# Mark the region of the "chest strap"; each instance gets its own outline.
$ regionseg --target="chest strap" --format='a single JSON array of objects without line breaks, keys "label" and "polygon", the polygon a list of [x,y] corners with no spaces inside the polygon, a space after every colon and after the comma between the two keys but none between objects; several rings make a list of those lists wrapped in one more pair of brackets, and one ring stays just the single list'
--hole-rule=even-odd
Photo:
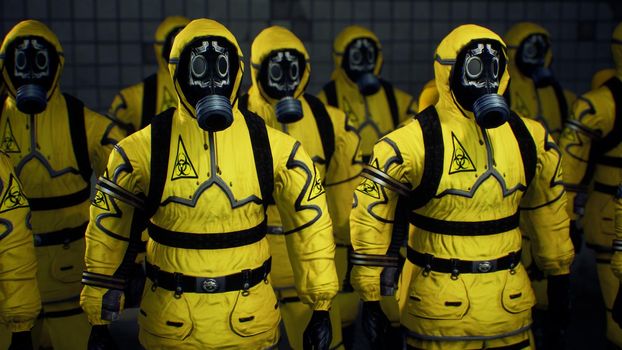
[{"label": "chest strap", "polygon": [[463,221],[446,221],[424,216],[413,212],[410,213],[410,223],[417,227],[427,231],[441,234],[463,236],[476,236],[496,234],[509,231],[513,229],[518,228],[520,215],[519,212],[507,217],[495,220],[469,222]]},{"label": "chest strap", "polygon": [[188,276],[178,272],[171,273],[161,270],[156,266],[146,261],[146,275],[153,283],[153,288],[161,287],[167,290],[174,291],[176,296],[186,293],[219,293],[242,290],[246,291],[262,281],[266,280],[271,270],[271,258],[268,258],[262,265],[254,269],[247,269],[237,273],[219,277],[202,277]]},{"label": "chest strap", "polygon": [[31,210],[34,211],[55,210],[58,209],[71,207],[86,202],[90,197],[90,187],[88,186],[83,189],[77,192],[71,194],[60,196],[51,197],[35,198],[28,198]]},{"label": "chest strap", "polygon": [[511,252],[507,255],[496,259],[478,261],[455,259],[449,259],[439,258],[427,253],[423,253],[416,251],[408,246],[407,255],[408,260],[415,265],[424,268],[426,272],[433,271],[443,273],[451,273],[453,277],[463,273],[489,273],[504,270],[512,270],[520,263],[521,259],[522,249],[515,252]]},{"label": "chest strap", "polygon": [[68,244],[74,241],[76,241],[84,237],[88,222],[84,223],[84,224],[74,228],[69,228],[57,231],[40,234],[33,234],[34,242],[34,246],[37,247],[50,246],[55,245]]},{"label": "chest strap", "polygon": [[614,196],[617,195],[618,190],[618,186],[608,185],[598,182],[594,182],[594,185],[593,190],[599,192],[607,194]]},{"label": "chest strap", "polygon": [[191,233],[170,231],[149,222],[148,227],[148,232],[151,239],[158,243],[171,247],[189,249],[219,249],[239,247],[255,243],[259,241],[265,237],[267,230],[266,220],[260,224],[251,228],[243,230],[223,233]]}]

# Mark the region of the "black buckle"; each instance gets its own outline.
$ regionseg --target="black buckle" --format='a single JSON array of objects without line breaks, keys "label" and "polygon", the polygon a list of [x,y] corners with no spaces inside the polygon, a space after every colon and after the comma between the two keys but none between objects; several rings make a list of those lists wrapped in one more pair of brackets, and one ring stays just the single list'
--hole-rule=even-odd
[{"label": "black buckle", "polygon": [[246,269],[241,271],[242,289],[242,294],[243,296],[247,296],[251,293],[249,291],[252,273],[252,269]]},{"label": "black buckle", "polygon": [[153,272],[151,278],[153,282],[151,289],[152,292],[155,292],[158,287],[159,282],[158,280],[160,268],[159,267],[155,265],[151,265]]},{"label": "black buckle", "polygon": [[456,259],[452,258],[448,260],[450,260],[451,270],[451,277],[449,277],[453,280],[457,280],[460,273],[459,269],[458,269],[460,261],[460,259]]},{"label": "black buckle", "polygon": [[173,278],[175,282],[175,289],[174,298],[179,299],[183,293],[183,285],[182,287],[183,274],[181,273],[176,272],[174,273],[173,274]]},{"label": "black buckle", "polygon": [[432,262],[434,257],[432,254],[426,253],[424,255],[424,269],[422,273],[423,277],[427,277],[432,269]]}]

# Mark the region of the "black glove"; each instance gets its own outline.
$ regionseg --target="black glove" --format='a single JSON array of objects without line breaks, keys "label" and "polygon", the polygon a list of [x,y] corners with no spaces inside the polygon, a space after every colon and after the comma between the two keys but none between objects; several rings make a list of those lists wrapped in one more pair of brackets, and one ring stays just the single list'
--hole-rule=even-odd
[{"label": "black glove", "polygon": [[618,290],[612,309],[612,317],[615,322],[621,327],[622,327],[622,284],[621,284]]},{"label": "black glove", "polygon": [[108,329],[108,325],[96,325],[92,327],[88,342],[88,350],[116,350],[118,349]]},{"label": "black glove", "polygon": [[331,323],[328,311],[313,311],[312,316],[303,334],[303,350],[329,350],[332,339],[332,332]]},{"label": "black glove", "polygon": [[573,244],[575,252],[575,254],[579,254],[581,250],[582,242],[583,231],[582,227],[580,227],[576,220],[571,220],[570,223],[570,238]]},{"label": "black glove", "polygon": [[32,350],[33,348],[31,336],[31,331],[24,331],[22,332],[16,332],[12,333],[11,343],[8,350]]},{"label": "black glove", "polygon": [[363,303],[362,314],[362,322],[363,330],[370,343],[372,349],[384,349],[386,342],[386,336],[390,326],[390,322],[382,310],[379,301],[369,301]]},{"label": "black glove", "polygon": [[554,350],[561,349],[565,349],[565,334],[568,324],[570,313],[569,280],[569,274],[563,275],[549,276],[547,289],[548,303],[548,310],[544,332],[544,336],[545,348]]}]

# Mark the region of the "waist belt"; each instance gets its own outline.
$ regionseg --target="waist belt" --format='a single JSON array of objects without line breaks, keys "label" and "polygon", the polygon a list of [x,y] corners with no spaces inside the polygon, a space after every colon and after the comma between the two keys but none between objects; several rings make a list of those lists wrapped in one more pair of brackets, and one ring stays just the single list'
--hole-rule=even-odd
[{"label": "waist belt", "polygon": [[34,242],[34,246],[37,247],[65,244],[78,240],[84,237],[88,222],[78,227],[65,229],[57,231],[47,233],[43,234],[33,234]]},{"label": "waist belt", "polygon": [[490,235],[509,231],[519,227],[519,212],[507,217],[495,220],[471,222],[461,221],[448,221],[431,218],[412,212],[409,217],[410,223],[419,228],[432,232],[441,234],[467,236]]},{"label": "waist belt", "polygon": [[90,186],[88,186],[80,191],[68,195],[52,197],[40,198],[28,198],[29,205],[32,211],[38,211],[51,210],[70,207],[80,204],[86,201],[90,198]]},{"label": "waist belt", "polygon": [[618,168],[622,168],[622,158],[617,157],[605,156],[601,156],[597,161],[598,164],[601,164],[607,166]]},{"label": "waist belt", "polygon": [[594,188],[593,186],[594,191],[597,191],[602,193],[609,194],[614,196],[616,195],[618,190],[618,186],[607,185],[599,182],[594,182]]},{"label": "waist belt", "polygon": [[174,292],[178,296],[185,292],[192,293],[220,293],[241,290],[246,291],[260,282],[266,279],[271,269],[271,258],[268,258],[261,266],[255,269],[247,269],[237,273],[225,276],[217,277],[202,277],[188,276],[178,272],[173,273],[160,270],[157,266],[153,265],[146,261],[146,275],[154,284],[152,288],[160,287]]},{"label": "waist belt", "polygon": [[488,273],[503,270],[514,269],[520,263],[522,250],[516,252],[512,252],[505,256],[497,259],[478,261],[455,259],[451,259],[437,258],[430,254],[418,252],[408,247],[407,257],[410,262],[428,271],[432,271],[444,273],[451,273],[453,277],[463,273]]},{"label": "waist belt", "polygon": [[267,229],[266,220],[257,226],[248,229],[237,231],[222,233],[191,233],[170,231],[155,225],[149,222],[148,227],[148,232],[151,239],[158,243],[172,247],[190,249],[216,249],[231,248],[243,246],[258,242],[265,237]]}]

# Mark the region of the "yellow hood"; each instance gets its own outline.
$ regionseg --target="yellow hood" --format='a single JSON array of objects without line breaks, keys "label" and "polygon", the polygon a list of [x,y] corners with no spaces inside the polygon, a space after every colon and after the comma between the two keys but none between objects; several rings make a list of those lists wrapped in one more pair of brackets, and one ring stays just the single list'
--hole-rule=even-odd
[{"label": "yellow hood", "polygon": [[272,103],[275,101],[268,96],[258,82],[258,77],[261,64],[271,52],[278,50],[291,49],[295,50],[303,54],[306,62],[300,84],[294,93],[294,98],[300,97],[304,92],[309,81],[310,73],[310,57],[302,41],[286,28],[279,26],[271,26],[261,31],[254,40],[251,47],[251,76],[252,84],[251,89],[258,89],[264,99]]},{"label": "yellow hood", "polygon": [[167,36],[174,30],[181,27],[182,28],[186,26],[190,21],[188,18],[181,16],[172,16],[165,18],[157,28],[155,34],[154,48],[155,54],[159,69],[168,70],[168,64],[162,55],[163,49]]},{"label": "yellow hood", "polygon": [[[548,31],[542,27],[534,23],[528,22],[522,22],[516,24],[510,28],[504,37],[504,39],[507,45],[509,59],[508,64],[513,75],[520,74],[522,75],[520,71],[517,67],[516,57],[518,49],[522,42],[529,36],[535,34],[541,34],[545,36],[550,40],[550,35]],[[551,47],[550,45],[545,57],[545,67],[549,67],[551,64],[553,56]]]},{"label": "yellow hood", "polygon": [[58,54],[58,67],[51,87],[47,92],[47,99],[49,100],[58,86],[59,79],[64,65],[64,55],[62,47],[56,35],[44,24],[35,20],[25,20],[14,26],[6,36],[0,48],[0,65],[2,72],[2,77],[6,85],[7,90],[12,97],[16,97],[16,89],[12,83],[8,73],[5,68],[4,61],[7,54],[6,50],[11,43],[21,37],[32,36],[37,36],[42,38],[53,46],[56,50]]},{"label": "yellow hood", "polygon": [[333,45],[333,50],[334,70],[331,79],[335,79],[340,75],[349,80],[345,72],[342,67],[343,56],[346,48],[353,40],[360,38],[368,38],[374,41],[378,49],[378,52],[376,58],[376,65],[374,69],[374,74],[379,76],[382,68],[383,58],[382,46],[377,36],[372,32],[366,28],[356,25],[345,27],[335,39]]},{"label": "yellow hood", "polygon": [[622,79],[622,23],[619,23],[616,27],[614,31],[612,36],[611,47],[613,60],[616,68],[616,74],[618,78]]},{"label": "yellow hood", "polygon": [[244,71],[243,55],[240,47],[234,35],[223,25],[216,21],[209,19],[196,19],[189,23],[182,31],[177,34],[172,47],[168,66],[178,97],[180,110],[182,105],[194,116],[196,115],[195,107],[189,103],[187,99],[183,94],[177,78],[178,64],[180,56],[185,47],[189,44],[196,38],[211,36],[221,37],[232,43],[237,50],[239,61],[239,68],[236,76],[234,79],[234,83],[231,95],[229,99],[232,105],[236,104],[237,95],[242,79]]},{"label": "yellow hood", "polygon": [[[456,108],[462,111],[466,115],[472,117],[472,113],[464,110],[459,106],[453,93],[450,88],[450,78],[452,70],[458,55],[462,49],[472,41],[477,40],[486,39],[498,41],[504,49],[503,52],[507,60],[506,46],[503,40],[497,34],[486,28],[476,25],[468,24],[459,26],[452,31],[441,41],[436,50],[434,57],[434,67],[435,81],[439,96],[439,100],[438,104],[448,109],[452,109]],[[509,80],[509,73],[507,68],[503,71],[497,93],[502,96],[507,88]]]}]

